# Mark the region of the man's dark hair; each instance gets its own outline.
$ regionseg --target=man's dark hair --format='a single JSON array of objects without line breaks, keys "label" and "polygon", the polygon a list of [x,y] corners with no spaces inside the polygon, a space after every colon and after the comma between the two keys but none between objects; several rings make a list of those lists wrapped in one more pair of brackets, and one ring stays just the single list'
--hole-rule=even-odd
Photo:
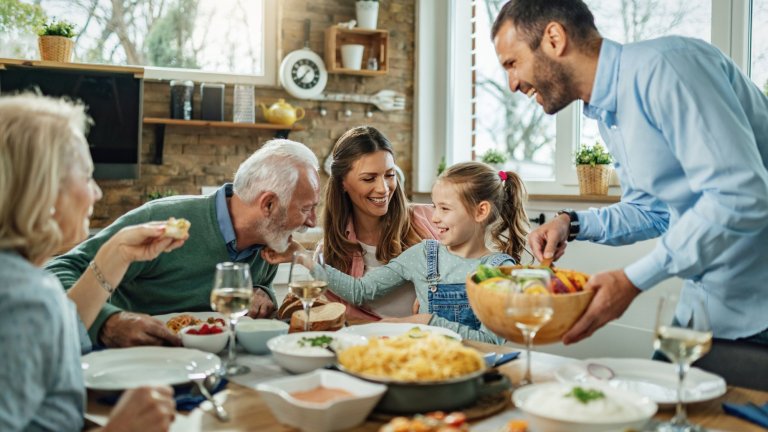
[{"label": "man's dark hair", "polygon": [[541,42],[546,25],[553,21],[559,22],[565,29],[569,37],[579,42],[588,42],[593,34],[598,34],[594,21],[594,16],[582,0],[510,0],[501,9],[492,27],[491,39],[495,38],[502,25],[510,21],[521,34],[522,39],[527,42],[532,50],[537,50]]}]

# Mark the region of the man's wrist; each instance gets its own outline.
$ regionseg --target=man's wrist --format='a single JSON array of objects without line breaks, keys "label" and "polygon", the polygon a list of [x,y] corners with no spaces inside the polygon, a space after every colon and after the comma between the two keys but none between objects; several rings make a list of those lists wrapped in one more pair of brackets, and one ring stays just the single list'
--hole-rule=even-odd
[{"label": "man's wrist", "polygon": [[577,213],[572,209],[564,209],[557,212],[557,216],[566,215],[569,219],[569,228],[567,241],[569,242],[575,240],[578,235],[580,231],[580,222]]}]

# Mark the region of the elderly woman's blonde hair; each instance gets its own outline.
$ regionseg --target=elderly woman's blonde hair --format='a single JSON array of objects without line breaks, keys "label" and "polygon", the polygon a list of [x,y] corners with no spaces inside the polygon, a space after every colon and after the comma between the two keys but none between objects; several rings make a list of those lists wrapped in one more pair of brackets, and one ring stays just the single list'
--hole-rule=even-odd
[{"label": "elderly woman's blonde hair", "polygon": [[83,105],[63,100],[32,94],[0,97],[0,250],[13,250],[35,264],[51,256],[61,247],[62,235],[58,225],[53,218],[54,207],[62,185],[66,183],[74,165],[80,161],[83,148],[87,148],[85,133],[91,121]]}]

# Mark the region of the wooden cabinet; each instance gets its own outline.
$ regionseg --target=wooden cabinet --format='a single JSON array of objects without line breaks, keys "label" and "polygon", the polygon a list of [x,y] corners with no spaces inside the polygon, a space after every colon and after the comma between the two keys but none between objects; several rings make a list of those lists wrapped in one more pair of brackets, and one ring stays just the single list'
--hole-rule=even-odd
[{"label": "wooden cabinet", "polygon": [[[389,34],[388,30],[370,29],[360,29],[356,28],[350,29],[333,26],[326,29],[325,63],[329,73],[334,73],[367,76],[376,76],[388,74],[389,58]],[[346,69],[342,67],[341,46],[346,44],[359,44],[364,46],[362,69],[358,70]],[[365,69],[370,58],[375,58],[378,64],[378,70],[371,70]]]}]

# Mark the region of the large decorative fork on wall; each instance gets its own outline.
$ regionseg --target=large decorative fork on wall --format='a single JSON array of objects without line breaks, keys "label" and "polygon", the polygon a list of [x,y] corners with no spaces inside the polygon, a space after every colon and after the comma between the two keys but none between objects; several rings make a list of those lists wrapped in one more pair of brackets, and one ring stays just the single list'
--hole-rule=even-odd
[{"label": "large decorative fork on wall", "polygon": [[404,94],[396,92],[392,90],[382,90],[372,95],[349,94],[339,93],[324,93],[316,97],[308,98],[311,100],[333,102],[346,102],[372,104],[381,111],[388,111],[403,110],[405,107],[406,98]]}]

